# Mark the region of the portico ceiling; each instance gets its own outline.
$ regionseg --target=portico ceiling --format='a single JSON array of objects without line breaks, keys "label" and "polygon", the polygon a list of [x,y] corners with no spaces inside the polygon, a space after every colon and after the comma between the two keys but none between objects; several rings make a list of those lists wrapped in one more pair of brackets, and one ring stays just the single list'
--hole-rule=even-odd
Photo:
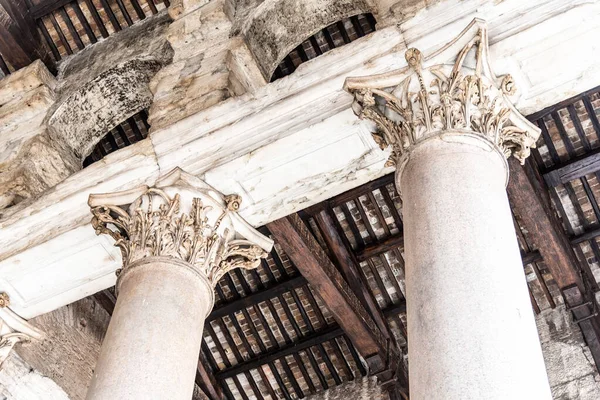
[{"label": "portico ceiling", "polygon": [[[1,233],[0,282],[24,295],[14,306],[30,318],[113,285],[118,253],[106,239],[92,236],[85,200],[90,191],[108,191],[153,181],[172,166],[181,166],[227,193],[240,192],[245,200],[242,214],[275,238],[276,248],[257,271],[235,271],[222,279],[216,289],[217,302],[206,327],[196,382],[210,398],[299,398],[368,374],[368,359],[351,341],[363,331],[335,322],[335,312],[321,301],[319,291],[303,274],[303,259],[321,260],[314,253],[322,250],[363,306],[399,356],[406,350],[403,262],[402,204],[383,165],[386,157],[370,139],[370,125],[356,122],[349,109],[350,100],[340,85],[348,74],[370,74],[405,65],[401,53],[410,44],[433,50],[443,44],[434,22],[428,27],[419,16],[398,30],[390,26],[348,47],[323,55],[318,63],[306,63],[290,77],[219,104],[168,127],[150,131],[145,111],[119,126],[100,145],[115,150],[127,146],[127,142],[142,141],[104,158],[98,146],[84,169],[44,195],[7,212],[0,218]],[[600,358],[600,326],[594,294],[598,292],[600,247],[596,239],[600,236],[600,185],[598,153],[600,146],[600,89],[595,89],[529,116],[542,130],[542,136],[523,176],[514,180],[508,192],[528,192],[538,208],[513,203],[513,210],[533,307],[538,312],[562,303],[562,294],[574,297],[570,306],[598,365]],[[572,68],[563,66],[555,84],[546,82],[534,57],[515,44],[528,41],[546,62],[556,48],[565,51],[574,44],[570,37],[551,47],[544,38],[560,7],[556,1],[543,5],[557,12],[546,19],[538,16],[510,25],[501,11],[476,11],[503,23],[494,23],[492,52],[501,59],[500,68],[516,72],[516,79],[527,84],[517,103],[522,110],[534,111],[590,87],[590,78],[580,79],[596,67],[590,62]],[[155,11],[158,3],[116,2],[112,12],[94,14],[77,11],[89,1],[54,1],[31,5],[37,12],[41,31],[48,30],[55,59],[84,46],[110,29],[120,11],[119,27]],[[269,224],[289,214],[298,215],[311,233],[310,253],[285,249]],[[56,254],[56,259],[43,260],[54,268],[65,259],[62,285],[38,291],[22,283],[34,274],[43,254]],[[553,225],[557,216],[563,225],[554,233],[558,240],[570,240],[571,252],[538,234],[531,218]],[[110,313],[115,301],[110,289],[94,296]],[[464,21],[451,20],[440,32],[457,31]],[[83,266],[84,252],[92,249],[97,259]],[[342,153],[338,159],[330,159],[333,148]],[[48,267],[42,273],[54,274]]]},{"label": "portico ceiling", "polygon": [[[366,375],[369,371],[344,330],[335,321],[331,312],[321,300],[319,295],[276,241],[276,247],[257,271],[234,271],[222,279],[217,287],[217,301],[204,332],[204,341],[196,383],[216,399],[221,391],[229,398],[299,398]],[[582,277],[585,287],[589,289],[586,306],[574,309],[573,323],[578,322],[598,366],[600,359],[597,303],[593,294],[598,293],[600,218],[598,201],[600,190],[596,175],[600,169],[596,162],[600,139],[600,87],[529,116],[544,132],[527,168],[542,178],[535,190],[541,209],[562,224],[561,232],[571,243],[577,257],[565,253],[573,273]],[[365,292],[376,307],[371,313],[381,312],[388,324],[394,347],[407,354],[402,220],[402,200],[397,194],[390,174],[310,207],[298,213],[316,240],[350,284],[355,293]],[[553,275],[552,259],[547,259],[551,251],[564,252],[531,233],[534,228],[524,214],[534,213],[533,218],[542,218],[532,205],[513,204],[513,212],[533,309],[536,313],[562,305],[561,281]],[[114,304],[112,289],[94,296],[110,313]],[[532,189],[514,176],[508,191],[517,195]],[[540,200],[546,196],[553,198],[551,207]],[[349,258],[339,257],[347,250]],[[273,237],[265,227],[263,232]]]}]

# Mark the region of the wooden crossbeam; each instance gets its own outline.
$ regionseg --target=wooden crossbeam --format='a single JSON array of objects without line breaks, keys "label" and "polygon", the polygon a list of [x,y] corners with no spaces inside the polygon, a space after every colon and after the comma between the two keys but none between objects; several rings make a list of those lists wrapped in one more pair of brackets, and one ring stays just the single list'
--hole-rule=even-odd
[{"label": "wooden crossbeam", "polygon": [[574,318],[578,322],[598,368],[600,365],[600,319],[595,313],[593,305],[593,293],[586,289],[579,267],[579,262],[569,241],[552,210],[550,200],[547,196],[548,189],[537,174],[529,159],[523,167],[513,157],[509,161],[510,171],[510,179],[507,192],[514,211],[538,249],[545,263],[562,292],[567,308],[572,311]]},{"label": "wooden crossbeam", "polygon": [[225,398],[221,385],[219,384],[211,370],[201,350],[200,356],[198,361],[196,377],[195,381],[202,391],[208,398],[210,400],[224,400]]},{"label": "wooden crossbeam", "polygon": [[294,343],[270,350],[253,358],[247,360],[217,373],[216,377],[221,380],[233,377],[241,373],[252,370],[286,356],[294,354],[313,346],[324,343],[343,335],[344,331],[337,325],[333,325],[322,331],[310,334]]},{"label": "wooden crossbeam", "polygon": [[33,18],[37,19],[49,14],[58,9],[74,1],[72,0],[45,0],[37,4],[33,4],[31,8],[30,7],[30,12]]},{"label": "wooden crossbeam", "polygon": [[356,252],[356,258],[361,262],[373,257],[378,256],[386,252],[399,248],[403,248],[404,244],[404,239],[403,234],[399,234],[393,235],[383,240],[376,243],[371,244],[361,249]]},{"label": "wooden crossbeam", "polygon": [[584,156],[567,162],[552,169],[544,174],[544,179],[547,185],[553,187],[563,184],[582,177],[589,174],[594,173],[600,170],[600,150],[597,150]]},{"label": "wooden crossbeam", "polygon": [[34,20],[28,10],[25,0],[0,0],[0,51],[6,62],[10,64],[15,70],[22,68],[30,64],[37,59],[41,59],[51,70],[55,67],[49,52],[43,43]]},{"label": "wooden crossbeam", "polygon": [[340,326],[366,361],[371,373],[377,373],[386,369],[389,356],[389,344],[373,319],[318,243],[298,215],[295,214],[270,223],[267,227],[290,259],[297,267],[326,305]]},{"label": "wooden crossbeam", "polygon": [[535,171],[528,161],[523,168],[516,159],[509,159],[510,179],[507,189],[510,202],[517,217],[529,234],[530,239],[535,243],[553,277],[561,289],[574,285],[583,288],[583,284],[579,270],[576,256],[567,238],[550,208],[550,200],[542,197],[541,193],[547,193],[547,189],[543,187],[543,183],[536,178]]},{"label": "wooden crossbeam", "polygon": [[299,288],[307,284],[306,279],[302,276],[297,276],[278,283],[258,292],[254,293],[242,298],[227,303],[221,306],[215,308],[207,318],[207,323],[216,319],[229,315],[257,304],[264,301],[275,298],[278,296],[291,290]]},{"label": "wooden crossbeam", "polygon": [[332,260],[348,283],[350,287],[360,300],[374,319],[385,338],[389,339],[393,337],[390,332],[386,321],[376,301],[367,284],[363,280],[359,271],[360,267],[359,263],[351,250],[350,244],[343,240],[346,237],[337,230],[342,228],[336,226],[332,217],[332,210],[323,210],[316,214],[314,218],[320,230],[328,248],[331,252]]}]

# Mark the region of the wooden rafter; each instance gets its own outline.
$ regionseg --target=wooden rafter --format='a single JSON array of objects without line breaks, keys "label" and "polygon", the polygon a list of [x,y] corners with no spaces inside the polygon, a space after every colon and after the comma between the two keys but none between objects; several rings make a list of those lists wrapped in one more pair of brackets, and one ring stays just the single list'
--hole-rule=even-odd
[{"label": "wooden rafter", "polygon": [[[296,354],[311,347],[321,344],[342,336],[346,333],[339,325],[332,325],[322,331],[316,332],[303,338],[298,341],[279,348],[275,348],[261,355],[248,359],[243,362],[231,367],[225,369],[217,373],[216,377],[220,379],[226,379],[257,368],[261,366],[290,355]],[[387,308],[383,312],[387,318],[393,317],[406,312],[406,305],[403,301],[401,304]]]},{"label": "wooden rafter", "polygon": [[221,386],[213,374],[204,356],[201,351],[197,367],[196,379],[195,381],[202,391],[208,398],[210,400],[221,400],[225,399],[225,397]]},{"label": "wooden rafter", "polygon": [[383,315],[366,283],[362,278],[359,272],[360,267],[358,261],[352,252],[350,246],[344,236],[340,235],[338,228],[335,224],[331,214],[332,210],[323,210],[315,215],[315,220],[330,251],[332,256],[332,260],[338,267],[343,276],[354,293],[364,305],[377,324],[383,335],[387,340],[391,340],[393,336],[389,331],[389,327]]},{"label": "wooden rafter", "polygon": [[521,223],[528,232],[531,239],[536,245],[546,265],[550,271],[563,295],[567,308],[571,310],[583,333],[597,366],[600,366],[600,320],[595,310],[592,293],[587,289],[581,274],[578,260],[569,240],[552,210],[547,188],[529,161],[523,167],[514,159],[509,159],[510,178],[507,190],[511,204]]},{"label": "wooden rafter", "polygon": [[9,64],[16,70],[24,67],[30,64],[37,59],[41,59],[48,66],[52,69],[54,65],[48,49],[44,46],[34,20],[29,13],[25,0],[0,0],[0,51],[5,61]]},{"label": "wooden rafter", "polygon": [[267,225],[281,247],[325,303],[340,326],[348,336],[369,366],[371,372],[376,373],[387,369],[389,356],[389,343],[377,326],[375,322],[313,236],[298,215],[292,215],[273,222]]}]

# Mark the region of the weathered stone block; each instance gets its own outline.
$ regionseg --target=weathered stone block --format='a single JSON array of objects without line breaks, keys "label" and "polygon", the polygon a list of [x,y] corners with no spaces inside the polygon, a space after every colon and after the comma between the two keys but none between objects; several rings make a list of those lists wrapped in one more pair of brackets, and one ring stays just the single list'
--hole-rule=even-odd
[{"label": "weathered stone block", "polygon": [[254,12],[251,20],[243,31],[249,47],[256,59],[265,79],[269,80],[276,67],[289,52],[316,32],[331,24],[354,15],[368,13],[377,13],[376,8],[369,4],[367,0],[328,0],[309,2],[305,2],[293,0],[265,0]]},{"label": "weathered stone block", "polygon": [[39,59],[27,67],[19,70],[12,74],[7,76],[0,80],[0,107],[14,100],[22,97],[32,90],[43,85],[53,90],[56,85],[56,80],[41,61]]},{"label": "weathered stone block", "polygon": [[600,392],[600,377],[597,372],[592,356],[583,339],[581,332],[571,319],[570,313],[565,310],[564,306],[560,306],[554,309],[545,310],[537,316],[537,324],[550,383],[554,399],[563,400],[589,400],[598,399]]}]

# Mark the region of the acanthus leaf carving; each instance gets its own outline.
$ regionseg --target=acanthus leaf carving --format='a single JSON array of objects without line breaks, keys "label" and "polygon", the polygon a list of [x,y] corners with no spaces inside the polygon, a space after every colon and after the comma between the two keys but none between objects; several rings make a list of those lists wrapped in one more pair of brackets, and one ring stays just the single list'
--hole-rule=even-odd
[{"label": "acanthus leaf carving", "polygon": [[10,299],[7,293],[3,292],[0,295],[0,369],[5,359],[9,356],[10,352],[17,343],[26,343],[32,340],[41,340],[44,336],[43,332],[33,326],[19,316],[9,308],[10,304]]},{"label": "acanthus leaf carving", "polygon": [[[407,68],[381,75],[346,79],[345,87],[354,97],[353,111],[361,118],[374,122],[378,130],[372,135],[380,148],[391,147],[392,152],[388,163],[395,164],[420,140],[449,131],[458,131],[476,134],[487,139],[508,157],[513,154],[522,164],[528,156],[539,135],[539,129],[527,121],[513,106],[508,98],[516,92],[515,82],[509,74],[498,79],[490,70],[487,45],[487,29],[483,21],[475,20],[458,38],[424,61],[420,50],[414,48],[408,49],[405,54]],[[453,53],[452,64],[439,60]]]},{"label": "acanthus leaf carving", "polygon": [[[123,261],[123,271],[136,262],[148,257],[171,257],[188,263],[215,285],[221,277],[231,270],[238,268],[251,269],[259,266],[262,258],[266,258],[272,246],[272,241],[261,234],[245,222],[237,213],[241,203],[241,197],[237,195],[224,196],[206,184],[180,170],[175,170],[178,181],[172,186],[135,189],[131,193],[123,192],[105,195],[90,195],[90,205],[93,216],[92,225],[97,234],[107,234],[115,240],[115,245],[121,249]],[[168,175],[165,180],[174,180]]]}]

